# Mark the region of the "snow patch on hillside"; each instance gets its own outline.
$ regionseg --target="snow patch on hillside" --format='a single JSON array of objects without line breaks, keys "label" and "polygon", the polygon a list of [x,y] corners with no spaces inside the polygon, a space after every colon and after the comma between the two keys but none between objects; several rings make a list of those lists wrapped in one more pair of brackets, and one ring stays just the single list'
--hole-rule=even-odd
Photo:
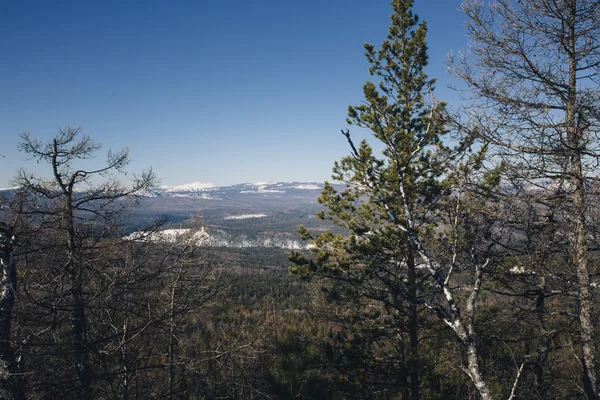
[{"label": "snow patch on hillside", "polygon": [[265,186],[274,184],[276,182],[266,181],[259,181],[261,182],[256,182],[248,184],[249,185],[263,187]]},{"label": "snow patch on hillside", "polygon": [[230,216],[223,218],[226,220],[238,220],[254,218],[260,218],[267,217],[267,215],[265,214],[244,214],[242,215],[236,215]]},{"label": "snow patch on hillside", "polygon": [[292,187],[295,189],[308,190],[317,190],[321,187],[315,184],[300,184]]},{"label": "snow patch on hillside", "polygon": [[164,243],[189,243],[201,246],[226,247],[239,248],[276,248],[300,250],[308,249],[307,245],[290,237],[278,235],[269,237],[263,236],[262,237],[250,238],[244,235],[234,237],[226,232],[220,230],[210,234],[204,229],[195,230],[185,229],[166,229],[166,230],[150,232],[136,231],[123,239],[141,242]]},{"label": "snow patch on hillside", "polygon": [[169,191],[197,191],[217,189],[219,187],[212,183],[206,182],[195,182],[187,184],[172,186],[163,186],[160,188]]},{"label": "snow patch on hillside", "polygon": [[267,190],[266,185],[258,185],[258,186],[256,190],[243,190],[239,192],[242,194],[253,194],[272,193],[285,193],[285,191],[276,189],[268,189]]},{"label": "snow patch on hillside", "polygon": [[223,200],[222,198],[213,196],[207,193],[201,193],[203,194],[199,195],[199,198],[206,200]]},{"label": "snow patch on hillside", "polygon": [[188,229],[165,229],[165,230],[149,232],[141,231],[136,231],[123,239],[134,241],[168,243],[182,242],[184,243],[189,242],[201,246],[212,245],[212,239],[205,229],[192,230]]}]

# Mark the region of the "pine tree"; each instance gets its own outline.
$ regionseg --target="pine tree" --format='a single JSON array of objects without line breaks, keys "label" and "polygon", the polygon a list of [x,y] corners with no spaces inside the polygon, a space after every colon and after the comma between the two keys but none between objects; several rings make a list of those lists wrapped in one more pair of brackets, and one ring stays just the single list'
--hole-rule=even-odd
[{"label": "pine tree", "polygon": [[[428,78],[424,70],[427,65],[426,27],[411,11],[411,0],[394,0],[389,33],[379,49],[370,44],[365,45],[371,73],[377,81],[364,84],[365,101],[360,105],[349,107],[348,123],[370,131],[383,149],[381,158],[376,156],[372,147],[364,140],[356,147],[349,130],[342,131],[350,147],[350,155],[334,164],[332,179],[345,183],[345,188],[339,192],[332,184],[326,184],[319,199],[325,210],[318,215],[343,228],[341,234],[329,231],[314,236],[303,227],[298,231],[311,245],[312,258],[296,253],[291,254],[292,272],[312,277],[321,284],[325,304],[330,304],[329,319],[350,333],[350,343],[345,347],[362,349],[372,362],[359,361],[367,373],[381,367],[388,372],[388,379],[374,382],[375,389],[388,393],[399,389],[403,399],[419,399],[423,390],[431,390],[434,381],[448,383],[448,378],[423,374],[425,363],[435,363],[435,359],[423,357],[422,346],[436,346],[455,359],[482,399],[491,400],[494,396],[485,379],[480,356],[476,310],[484,276],[506,260],[506,249],[498,244],[508,228],[502,214],[511,210],[512,203],[497,197],[504,163],[493,165],[485,163],[489,143],[475,141],[477,131],[469,132],[452,147],[447,146],[450,122],[443,102],[436,101],[433,95],[434,80]],[[521,360],[509,378],[512,382],[494,390],[508,392],[508,399],[513,399],[525,363]],[[458,347],[453,346],[441,330],[444,324],[458,341]],[[427,385],[420,379],[428,379]]]},{"label": "pine tree", "polygon": [[[366,57],[371,65],[369,71],[378,82],[367,82],[363,87],[365,102],[348,110],[348,123],[369,130],[384,147],[383,158],[376,157],[371,146],[365,140],[356,148],[348,130],[342,132],[351,146],[351,155],[334,164],[333,179],[347,183],[344,191],[338,193],[332,185],[327,183],[318,201],[329,210],[319,215],[347,229],[350,234],[346,236],[326,233],[313,239],[303,228],[300,233],[315,244],[316,262],[310,272],[344,284],[330,286],[328,296],[342,298],[358,302],[354,309],[364,315],[379,314],[379,321],[368,328],[374,336],[401,337],[395,346],[398,374],[393,384],[404,387],[403,394],[413,399],[419,399],[419,318],[423,272],[417,268],[417,253],[410,237],[420,230],[426,230],[429,222],[428,211],[435,206],[442,192],[441,176],[444,172],[443,164],[449,160],[450,150],[442,145],[441,139],[445,132],[444,122],[445,104],[434,100],[433,93],[434,80],[427,77],[424,70],[428,61],[426,41],[427,25],[411,12],[412,1],[394,1],[389,32],[380,49],[365,43]],[[306,260],[296,255],[295,264],[306,267]],[[413,221],[406,220],[405,209],[418,218]]]}]

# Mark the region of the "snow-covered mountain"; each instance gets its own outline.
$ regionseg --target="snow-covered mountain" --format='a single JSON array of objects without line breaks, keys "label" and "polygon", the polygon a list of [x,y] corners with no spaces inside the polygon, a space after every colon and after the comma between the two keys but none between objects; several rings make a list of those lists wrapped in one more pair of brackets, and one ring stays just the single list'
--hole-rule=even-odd
[{"label": "snow-covered mountain", "polygon": [[218,186],[211,183],[195,182],[193,183],[174,186],[164,186],[148,190],[145,196],[150,197],[184,197],[201,198],[207,200],[222,200],[237,195],[265,195],[269,194],[274,195],[287,193],[288,195],[296,193],[300,191],[304,192],[308,191],[318,193],[323,187],[323,183],[319,182],[266,182],[244,183],[227,186]]},{"label": "snow-covered mountain", "polygon": [[204,229],[194,230],[178,228],[180,229],[168,229],[152,232],[136,231],[125,237],[125,239],[136,241],[172,243],[180,241],[189,242],[200,246],[221,247],[246,248],[275,248],[299,250],[308,248],[307,244],[300,241],[295,235],[283,232],[268,235],[262,234],[250,236],[246,234],[237,232],[235,236],[230,233],[220,229],[214,230],[210,233]]},{"label": "snow-covered mountain", "polygon": [[[188,184],[153,188],[139,198],[135,206],[129,207],[123,221],[126,237],[135,241],[169,242],[184,238],[215,247],[305,249],[307,244],[301,241],[297,233],[297,226],[302,225],[321,231],[329,226],[327,222],[318,220],[315,213],[322,208],[317,199],[325,184],[318,182],[257,182],[223,186],[202,182],[194,182]],[[150,233],[143,230],[152,225],[158,220],[165,220],[163,231]],[[190,236],[187,228],[196,224],[199,218],[205,229],[194,233]],[[0,197],[10,197],[14,192],[14,187],[0,193]]]},{"label": "snow-covered mountain", "polygon": [[[209,200],[222,200],[224,196],[235,194],[280,194],[287,193],[320,191],[324,186],[322,182],[295,182],[265,182],[243,183],[226,186],[219,186],[209,182],[194,182],[186,184],[171,186],[167,185],[149,189],[144,195],[146,197],[198,197]],[[0,192],[7,194],[14,192],[18,187],[0,188]]]},{"label": "snow-covered mountain", "polygon": [[[227,186],[219,186],[209,183],[197,182],[185,185],[167,186],[151,189],[140,201],[139,206],[133,210],[137,219],[142,220],[144,216],[165,216],[169,222],[167,229],[163,232],[148,236],[145,240],[158,241],[171,241],[182,232],[180,224],[195,216],[201,216],[207,230],[194,239],[215,247],[305,249],[307,244],[299,240],[296,230],[299,224],[322,228],[327,224],[318,222],[315,213],[321,207],[317,200],[324,186],[323,182],[264,182],[244,183]],[[134,235],[144,235],[140,231]]]},{"label": "snow-covered mountain", "polygon": [[212,183],[196,182],[192,182],[194,183],[180,185],[176,186],[163,186],[160,188],[168,192],[189,191],[204,191],[214,189],[219,187]]}]

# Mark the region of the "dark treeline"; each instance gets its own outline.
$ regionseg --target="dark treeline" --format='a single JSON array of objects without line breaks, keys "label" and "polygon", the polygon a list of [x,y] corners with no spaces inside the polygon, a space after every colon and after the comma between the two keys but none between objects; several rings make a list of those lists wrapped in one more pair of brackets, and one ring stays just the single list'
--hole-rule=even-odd
[{"label": "dark treeline", "polygon": [[[65,128],[48,143],[23,133],[20,150],[49,167],[50,178],[42,178],[21,169],[14,180],[19,189],[1,204],[6,223],[0,226],[2,277],[0,299],[0,398],[13,399],[507,399],[598,399],[598,242],[599,238],[598,145],[600,90],[600,2],[592,0],[468,1],[462,3],[470,36],[470,52],[448,60],[453,74],[462,81],[470,99],[465,107],[449,106],[434,97],[434,80],[427,76],[427,26],[412,13],[412,0],[394,0],[389,34],[380,47],[364,44],[373,80],[364,85],[364,101],[348,110],[348,124],[369,130],[384,152],[376,155],[367,140],[356,144],[349,129],[340,138],[350,154],[334,164],[333,179],[344,187],[326,184],[318,200],[324,209],[317,214],[331,229],[316,224],[298,229],[311,250],[289,254],[277,249],[232,249],[207,246],[204,223],[186,221],[186,230],[167,238],[160,221],[149,223],[134,238],[126,221],[139,193],[157,184],[152,170],[133,177],[128,187],[117,180],[128,166],[128,152],[108,153],[105,166],[82,169],[101,147],[78,129]],[[240,230],[252,222],[239,222]]]}]

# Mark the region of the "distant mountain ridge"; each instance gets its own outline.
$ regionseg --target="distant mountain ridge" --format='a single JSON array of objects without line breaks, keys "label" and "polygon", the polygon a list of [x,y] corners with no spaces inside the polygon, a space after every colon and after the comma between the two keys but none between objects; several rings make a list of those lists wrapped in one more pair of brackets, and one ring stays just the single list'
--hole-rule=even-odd
[{"label": "distant mountain ridge", "polygon": [[187,184],[172,186],[163,186],[150,189],[143,195],[147,197],[188,197],[201,198],[207,200],[222,200],[233,195],[248,194],[279,194],[312,191],[316,192],[322,190],[324,186],[323,182],[301,182],[290,181],[286,182],[266,182],[244,183],[225,186],[219,186],[212,183],[204,182],[195,182]]},{"label": "distant mountain ridge", "polygon": [[[122,221],[125,235],[141,234],[146,227],[151,225],[158,219],[165,219],[164,229],[156,236],[150,236],[148,240],[171,240],[174,234],[183,232],[188,226],[197,223],[196,218],[200,217],[205,228],[203,239],[212,246],[238,248],[263,248],[306,249],[307,244],[301,241],[296,231],[300,224],[320,231],[330,226],[328,222],[318,220],[315,213],[323,207],[318,202],[318,198],[324,186],[323,182],[309,182],[290,181],[286,182],[259,182],[220,186],[206,182],[195,182],[181,185],[152,188],[138,198],[135,206],[128,208],[126,216]],[[19,188],[9,188],[0,192],[0,197],[11,198]],[[343,185],[335,185],[337,189],[342,189]],[[3,211],[0,207],[0,220]]]},{"label": "distant mountain ridge", "polygon": [[[176,185],[172,186],[166,185],[150,189],[142,196],[153,197],[163,196],[184,197],[202,197],[203,193],[207,199],[212,194],[217,195],[221,193],[257,194],[272,193],[285,193],[289,191],[322,190],[324,186],[323,182],[306,181],[306,182],[297,181],[277,182],[266,182],[244,183],[229,185],[218,185],[208,182],[194,182],[187,184]],[[8,187],[6,188],[0,188],[0,192],[6,192],[11,193],[17,191],[20,187]]]}]

